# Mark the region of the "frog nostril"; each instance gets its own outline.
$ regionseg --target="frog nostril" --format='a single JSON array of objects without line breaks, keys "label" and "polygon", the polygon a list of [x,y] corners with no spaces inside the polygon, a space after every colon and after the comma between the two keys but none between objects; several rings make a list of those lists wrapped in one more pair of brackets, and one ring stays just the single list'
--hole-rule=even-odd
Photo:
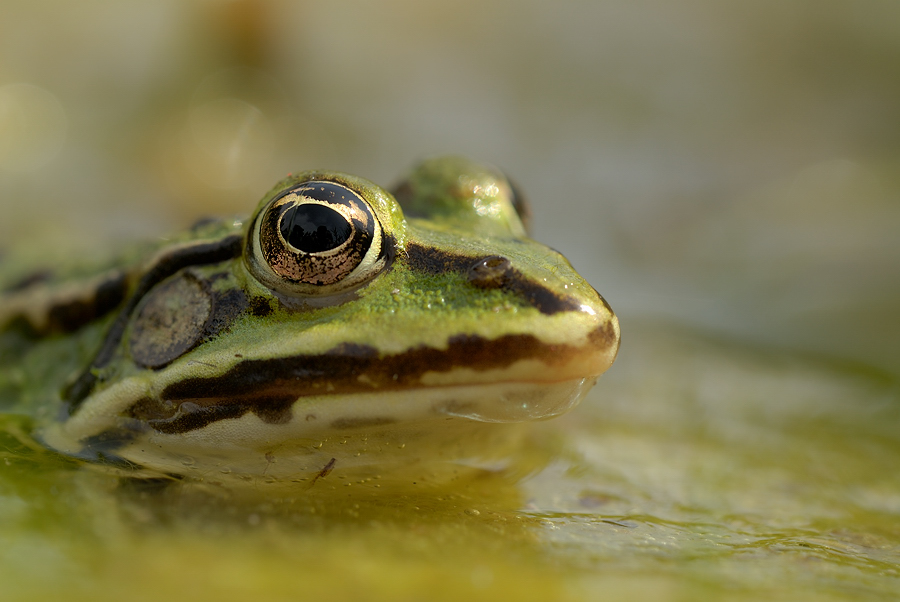
[{"label": "frog nostril", "polygon": [[468,281],[477,287],[486,289],[497,288],[501,287],[506,281],[512,270],[511,261],[504,257],[495,255],[482,258],[477,261],[469,267],[467,274]]}]

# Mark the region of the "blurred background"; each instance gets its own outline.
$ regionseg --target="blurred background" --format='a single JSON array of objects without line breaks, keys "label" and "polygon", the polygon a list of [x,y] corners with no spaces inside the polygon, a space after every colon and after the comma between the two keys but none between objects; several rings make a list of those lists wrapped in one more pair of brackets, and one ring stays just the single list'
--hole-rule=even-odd
[{"label": "blurred background", "polygon": [[459,153],[500,166],[520,185],[533,204],[536,238],[562,251],[609,301],[622,318],[626,354],[630,321],[659,316],[753,343],[810,351],[900,371],[900,4],[878,0],[836,1],[606,0],[602,1],[456,0],[452,3],[241,0],[4,1],[0,6],[0,246],[57,244],[90,252],[113,242],[163,234],[208,214],[248,214],[268,187],[288,172],[320,167],[352,172],[389,187],[418,159],[436,154]]}]

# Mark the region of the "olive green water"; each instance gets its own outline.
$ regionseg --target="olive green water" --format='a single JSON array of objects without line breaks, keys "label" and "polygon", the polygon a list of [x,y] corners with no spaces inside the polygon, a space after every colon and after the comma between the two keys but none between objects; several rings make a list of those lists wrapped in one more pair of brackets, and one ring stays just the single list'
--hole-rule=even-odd
[{"label": "olive green water", "polygon": [[481,472],[444,487],[376,488],[342,481],[332,473],[309,488],[276,492],[264,481],[238,491],[201,483],[125,481],[84,467],[30,444],[23,421],[4,417],[0,477],[0,576],[5,600],[155,600],[424,599],[627,600],[819,600],[894,599],[900,588],[900,403],[896,381],[858,365],[844,365],[718,341],[660,323],[631,324],[618,363],[584,404],[563,419],[539,424],[511,466],[497,472]]}]

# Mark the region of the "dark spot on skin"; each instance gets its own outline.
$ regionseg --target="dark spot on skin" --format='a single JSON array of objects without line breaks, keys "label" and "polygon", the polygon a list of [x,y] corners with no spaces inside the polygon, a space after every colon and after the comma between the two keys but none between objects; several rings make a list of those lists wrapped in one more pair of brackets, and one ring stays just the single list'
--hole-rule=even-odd
[{"label": "dark spot on skin", "polygon": [[307,421],[315,420],[317,418],[316,415],[312,414],[307,414],[305,418],[306,422]]},{"label": "dark spot on skin", "polygon": [[240,289],[232,288],[222,292],[217,292],[213,294],[211,315],[203,330],[202,341],[204,342],[227,330],[235,320],[247,310],[248,304],[247,295]]},{"label": "dark spot on skin", "polygon": [[175,249],[164,255],[144,273],[131,296],[125,303],[109,330],[100,349],[91,363],[72,384],[63,391],[63,398],[69,402],[70,414],[77,410],[80,405],[93,389],[98,379],[97,370],[104,367],[112,360],[124,334],[132,313],[143,298],[156,285],[184,268],[195,265],[205,265],[222,262],[240,256],[242,252],[242,235],[231,235],[214,242],[201,242],[185,247]]},{"label": "dark spot on skin", "polygon": [[268,424],[288,424],[293,418],[292,408],[295,398],[279,398],[275,397],[267,403],[261,403],[254,407],[252,411],[256,415],[264,422]]},{"label": "dark spot on skin", "polygon": [[140,433],[140,429],[117,428],[104,431],[96,435],[87,438],[82,441],[83,446],[82,450],[82,454],[94,454],[114,452],[135,439]]},{"label": "dark spot on skin", "polygon": [[395,423],[397,420],[389,417],[366,417],[354,418],[351,417],[347,418],[340,418],[333,421],[330,426],[335,429],[342,430],[385,425]]},{"label": "dark spot on skin", "polygon": [[209,284],[188,270],[167,280],[155,288],[148,294],[133,321],[129,341],[132,358],[139,366],[155,369],[162,368],[196,346],[202,339],[206,325],[211,320],[213,303]]},{"label": "dark spot on skin", "polygon": [[611,322],[607,322],[589,333],[588,339],[591,344],[599,348],[610,348],[613,346],[618,346],[620,342],[620,338]]},{"label": "dark spot on skin", "polygon": [[82,447],[77,456],[81,458],[125,468],[139,468],[138,465],[122,458],[117,455],[119,449],[135,440],[147,429],[146,425],[136,421],[131,421],[127,425],[115,427],[82,440]]},{"label": "dark spot on skin", "polygon": [[183,402],[179,404],[168,402],[160,403],[157,399],[144,398],[133,405],[129,413],[131,417],[141,420],[156,431],[167,434],[180,433],[186,432],[200,428],[217,421],[230,418],[239,418],[247,412],[248,408],[237,404],[231,405],[227,404],[202,406],[192,402]]},{"label": "dark spot on skin", "polygon": [[273,310],[270,301],[263,297],[254,297],[250,300],[249,305],[250,313],[257,317],[265,317],[271,314]]},{"label": "dark spot on skin", "polygon": [[142,367],[157,369],[164,367],[185,353],[227,329],[247,308],[247,296],[240,289],[229,289],[223,292],[212,292],[211,282],[221,278],[221,274],[215,274],[209,279],[204,279],[190,270],[185,270],[154,288],[146,295],[132,323],[130,334],[130,347],[133,360]]}]

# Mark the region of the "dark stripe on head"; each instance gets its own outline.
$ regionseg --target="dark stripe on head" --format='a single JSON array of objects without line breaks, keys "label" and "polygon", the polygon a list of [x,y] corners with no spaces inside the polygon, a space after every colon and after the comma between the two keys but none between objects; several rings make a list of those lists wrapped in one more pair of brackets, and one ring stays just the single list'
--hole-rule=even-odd
[{"label": "dark stripe on head", "polygon": [[559,295],[548,288],[527,278],[516,269],[511,268],[507,273],[503,283],[498,287],[516,294],[524,298],[534,307],[547,316],[562,312],[579,310],[581,305],[572,297]]},{"label": "dark stripe on head", "polygon": [[[30,337],[39,337],[74,332],[87,324],[108,314],[121,304],[125,297],[128,283],[127,275],[116,269],[102,276],[99,284],[94,285],[92,290],[85,289],[86,295],[74,299],[58,300],[46,309],[46,321],[36,325],[24,311],[14,315],[8,320],[9,324],[18,323]],[[27,294],[30,289],[46,284],[52,277],[51,272],[38,272],[2,291],[14,295],[23,293]]]},{"label": "dark stripe on head", "polygon": [[479,258],[456,254],[410,242],[406,247],[406,260],[411,269],[428,274],[435,275],[444,273],[448,271],[466,272]]},{"label": "dark stripe on head", "polygon": [[[499,256],[477,257],[455,254],[410,242],[406,247],[408,265],[414,270],[430,274],[439,274],[451,271],[465,273],[472,284],[480,288],[498,288],[512,293],[524,299],[527,303],[546,315],[551,315],[565,311],[574,311],[580,309],[581,304],[572,297],[558,294],[545,286],[528,278],[512,266],[508,260]],[[488,275],[478,271],[485,263],[495,259],[500,259],[506,262]]]},{"label": "dark stripe on head", "polygon": [[[604,326],[589,336],[590,344],[586,347],[544,344],[532,335],[507,335],[494,340],[475,335],[461,335],[449,338],[447,350],[421,346],[403,353],[382,356],[372,347],[345,343],[321,354],[243,361],[220,376],[207,378],[189,378],[171,384],[162,391],[160,399],[145,398],[137,402],[128,412],[129,416],[144,421],[155,430],[165,433],[187,432],[226,418],[235,418],[252,411],[269,424],[289,421],[292,404],[300,397],[330,394],[348,394],[395,390],[419,386],[421,378],[426,372],[448,372],[455,368],[468,368],[478,371],[505,368],[522,359],[537,359],[549,365],[559,365],[582,353],[605,349],[616,342]],[[338,423],[335,428],[352,425]]]},{"label": "dark stripe on head", "polygon": [[84,399],[88,396],[98,380],[95,370],[106,366],[113,357],[132,313],[144,296],[157,284],[186,267],[197,265],[206,265],[216,263],[240,256],[242,251],[242,235],[232,235],[213,242],[202,242],[176,249],[162,256],[142,276],[133,293],[119,313],[109,330],[99,351],[91,363],[73,384],[64,391],[64,398],[68,400],[70,405],[70,413],[75,411]]},{"label": "dark stripe on head", "polygon": [[95,295],[90,300],[80,300],[51,307],[48,313],[48,331],[57,333],[72,332],[112,311],[121,304],[125,297],[128,283],[126,273],[116,272],[111,274],[97,287]]}]

